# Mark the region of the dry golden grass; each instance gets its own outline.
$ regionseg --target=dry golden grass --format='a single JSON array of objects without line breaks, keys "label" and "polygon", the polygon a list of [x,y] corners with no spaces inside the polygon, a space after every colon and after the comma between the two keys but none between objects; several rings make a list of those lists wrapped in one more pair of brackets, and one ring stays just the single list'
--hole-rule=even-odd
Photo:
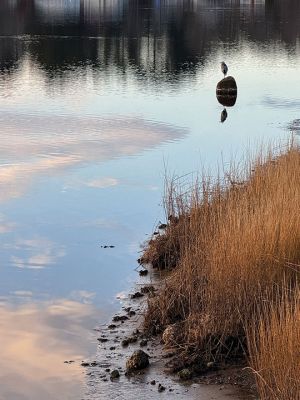
[{"label": "dry golden grass", "polygon": [[[165,233],[152,241],[145,252],[146,260],[151,262],[151,258],[154,254],[159,268],[159,256],[163,254],[164,266],[173,267],[157,297],[149,300],[149,306],[145,324],[146,329],[158,332],[163,330],[167,325],[180,321],[183,332],[178,341],[178,348],[183,349],[206,361],[220,360],[247,353],[246,331],[261,314],[262,306],[265,302],[276,304],[287,286],[293,290],[297,285],[300,267],[300,148],[293,143],[280,150],[272,151],[244,163],[243,167],[237,169],[231,168],[225,179],[212,182],[205,177],[183,194],[172,182],[167,186],[166,197],[166,211],[173,216],[173,223],[169,223]],[[172,254],[172,248],[177,250]]]},{"label": "dry golden grass", "polygon": [[300,293],[299,289],[291,296],[285,294],[278,304],[274,304],[270,306],[265,305],[258,323],[252,326],[248,332],[248,338],[250,358],[250,364],[254,370],[257,384],[261,400],[300,400]]}]

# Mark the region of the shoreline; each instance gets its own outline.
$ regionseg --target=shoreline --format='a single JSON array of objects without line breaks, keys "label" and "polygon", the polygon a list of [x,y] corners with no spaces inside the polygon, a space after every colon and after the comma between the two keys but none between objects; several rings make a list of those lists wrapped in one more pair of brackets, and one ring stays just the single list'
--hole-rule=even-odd
[{"label": "shoreline", "polygon": [[145,247],[143,255],[139,261],[141,265],[149,264],[156,270],[167,274],[157,296],[149,299],[144,325],[145,331],[162,338],[165,347],[175,348],[176,355],[169,369],[185,379],[210,375],[214,379],[226,380],[226,375],[236,367],[240,378],[242,370],[247,372],[244,382],[249,394],[265,400],[298,398],[300,387],[297,356],[300,331],[299,317],[300,295],[299,281],[300,263],[299,245],[300,221],[298,213],[300,196],[300,147],[292,141],[279,149],[267,148],[254,159],[248,159],[240,169],[231,171],[223,182],[220,177],[214,182],[205,177],[183,194],[171,180],[166,190],[165,205],[167,221],[159,226]]},{"label": "shoreline", "polygon": [[[183,380],[166,368],[166,364],[170,363],[175,356],[174,350],[164,348],[160,337],[147,334],[143,332],[143,322],[147,308],[148,296],[153,293],[153,289],[141,296],[136,294],[142,292],[144,288],[154,287],[161,284],[160,279],[153,270],[148,272],[147,276],[142,277],[137,284],[134,291],[121,301],[121,310],[112,317],[111,321],[98,331],[98,350],[96,359],[92,361],[85,361],[81,364],[85,369],[91,385],[97,388],[96,393],[104,399],[119,399],[124,398],[133,400],[137,398],[155,399],[159,396],[169,396],[194,400],[200,397],[204,400],[225,400],[229,397],[234,400],[252,400],[256,398],[253,394],[248,391],[244,380],[239,372],[240,367],[236,365],[230,369],[226,369],[222,371],[212,371],[204,376],[200,376],[189,379]],[[135,351],[140,349],[150,356],[150,363],[148,367],[131,373],[126,373],[126,362]],[[94,382],[97,376],[97,383]]]},{"label": "shoreline", "polygon": [[85,367],[106,367],[100,378],[102,383],[109,382],[103,393],[111,398],[118,392],[121,397],[126,393],[126,398],[156,398],[157,394],[177,394],[181,397],[225,400],[229,396],[233,399],[277,399],[283,393],[281,400],[296,398],[299,393],[297,350],[300,327],[299,320],[300,293],[298,280],[300,220],[297,212],[300,208],[299,197],[300,148],[290,143],[282,152],[275,155],[270,150],[266,158],[260,158],[250,165],[251,174],[238,180],[230,177],[228,185],[203,183],[204,193],[194,192],[187,199],[178,196],[172,185],[167,207],[167,222],[159,226],[145,246],[142,257],[138,261],[142,268],[139,272],[141,282],[137,283],[135,290],[125,299],[121,310],[102,331],[99,339],[99,361]]}]

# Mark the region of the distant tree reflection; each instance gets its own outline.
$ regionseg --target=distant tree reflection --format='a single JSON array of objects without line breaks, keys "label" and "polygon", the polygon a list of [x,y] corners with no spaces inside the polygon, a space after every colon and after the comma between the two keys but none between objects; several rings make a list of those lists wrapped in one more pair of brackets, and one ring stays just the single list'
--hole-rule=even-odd
[{"label": "distant tree reflection", "polygon": [[[75,68],[109,69],[115,67],[125,74],[130,68],[138,77],[146,76],[152,79],[180,81],[180,77],[187,71],[191,74],[195,73],[199,64],[204,64],[213,52],[216,43],[224,42],[225,47],[239,43],[244,38],[262,44],[279,39],[288,51],[296,51],[296,45],[300,35],[300,2],[296,0],[265,0],[265,4],[254,2],[248,5],[226,0],[218,0],[218,8],[213,1],[173,0],[76,0],[70,2],[62,2],[58,0],[2,0],[0,7],[0,69],[1,73],[15,70],[25,53],[42,68],[50,80]],[[283,20],[289,23],[279,23]]]}]

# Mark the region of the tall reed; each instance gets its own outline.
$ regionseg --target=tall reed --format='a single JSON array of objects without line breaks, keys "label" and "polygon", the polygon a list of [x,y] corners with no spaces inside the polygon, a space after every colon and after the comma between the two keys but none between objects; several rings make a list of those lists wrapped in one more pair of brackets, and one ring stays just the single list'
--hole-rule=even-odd
[{"label": "tall reed", "polygon": [[[150,262],[155,258],[157,268],[167,268],[171,269],[160,292],[156,297],[149,299],[149,306],[145,321],[145,328],[154,332],[160,332],[169,325],[176,323],[181,328],[177,338],[177,347],[206,361],[216,361],[231,358],[236,355],[247,354],[248,348],[246,337],[246,330],[253,325],[253,320],[261,321],[261,306],[266,302],[275,306],[287,286],[292,290],[298,285],[300,266],[300,148],[294,142],[278,149],[271,148],[266,152],[262,152],[254,159],[249,159],[237,168],[232,167],[223,177],[215,180],[203,176],[188,191],[172,180],[166,187],[166,212],[169,217],[169,222],[164,234],[152,239],[145,252],[143,261]],[[276,329],[276,323],[287,329],[287,320],[281,318],[270,322],[270,329]],[[263,338],[263,323],[260,331]]]},{"label": "tall reed", "polygon": [[292,293],[284,293],[278,304],[264,305],[262,312],[257,324],[253,324],[248,331],[248,338],[250,358],[250,364],[255,374],[257,385],[261,400],[300,400],[300,290],[299,288]]}]

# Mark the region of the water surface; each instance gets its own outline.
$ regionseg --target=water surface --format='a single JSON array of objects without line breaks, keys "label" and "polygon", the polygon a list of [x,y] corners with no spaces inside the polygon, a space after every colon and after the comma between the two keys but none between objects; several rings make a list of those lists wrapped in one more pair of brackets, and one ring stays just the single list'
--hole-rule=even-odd
[{"label": "water surface", "polygon": [[[129,289],[134,281],[136,262],[140,245],[163,215],[161,204],[165,168],[179,175],[194,173],[204,164],[213,170],[221,159],[226,164],[232,156],[237,158],[249,147],[253,149],[261,142],[287,137],[291,131],[299,134],[300,6],[299,1],[266,1],[102,0],[69,1],[55,0],[2,0],[0,7],[0,336],[2,350],[0,362],[0,399],[88,399],[92,388],[79,361],[96,355],[97,349],[95,327],[105,323],[119,306],[116,296]],[[220,63],[224,59],[239,86],[236,106],[227,109],[228,117],[224,123],[219,122],[223,107],[215,97],[215,86],[221,78]],[[120,396],[135,398],[127,389],[122,395],[122,387]],[[67,360],[76,360],[74,364],[63,364]],[[104,249],[105,244],[115,248]]]}]

